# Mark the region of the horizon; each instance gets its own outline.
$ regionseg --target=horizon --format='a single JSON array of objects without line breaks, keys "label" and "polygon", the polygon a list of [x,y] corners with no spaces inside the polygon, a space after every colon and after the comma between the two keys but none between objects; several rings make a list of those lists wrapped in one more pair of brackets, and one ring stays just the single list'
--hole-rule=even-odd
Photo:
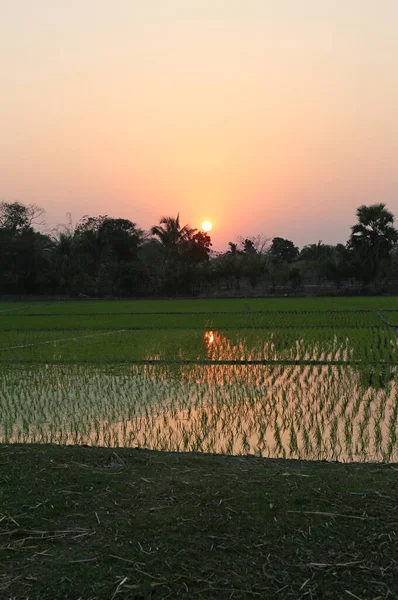
[{"label": "horizon", "polygon": [[147,231],[163,216],[181,214],[181,221],[199,229],[202,222],[211,220],[213,249],[219,252],[238,237],[275,236],[291,239],[299,247],[322,240],[326,244],[346,243],[358,205],[384,202],[393,213],[398,214],[398,175],[395,164],[398,153],[398,41],[395,24],[398,19],[398,4],[393,0],[354,0],[340,4],[332,0],[251,0],[250,6],[238,0],[182,0],[140,2],[133,0],[86,0],[83,4],[78,0],[21,0],[17,3],[6,0],[0,3],[0,52],[6,58],[0,71],[3,91],[0,112],[0,200],[43,206],[50,228],[65,221],[69,211],[75,225],[83,215],[127,218]]}]

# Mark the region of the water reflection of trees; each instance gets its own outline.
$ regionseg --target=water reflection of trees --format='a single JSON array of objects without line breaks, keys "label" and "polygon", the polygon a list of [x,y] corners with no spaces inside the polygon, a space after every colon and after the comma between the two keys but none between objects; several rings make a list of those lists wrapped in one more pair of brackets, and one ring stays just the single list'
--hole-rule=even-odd
[{"label": "water reflection of trees", "polygon": [[396,366],[364,367],[353,365],[354,370],[358,371],[360,377],[360,381],[364,388],[384,389],[393,381],[395,380],[396,374]]}]

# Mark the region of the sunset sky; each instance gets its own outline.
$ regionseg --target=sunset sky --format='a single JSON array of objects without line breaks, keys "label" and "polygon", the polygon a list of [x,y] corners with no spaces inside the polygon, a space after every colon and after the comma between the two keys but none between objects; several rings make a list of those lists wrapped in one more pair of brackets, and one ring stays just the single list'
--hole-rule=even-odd
[{"label": "sunset sky", "polygon": [[0,200],[39,204],[46,209],[49,225],[64,222],[68,211],[76,222],[85,214],[119,216],[133,220],[146,229],[156,223],[161,216],[181,214],[181,221],[198,228],[204,219],[212,220],[214,248],[221,249],[238,235],[287,236],[300,246],[321,240],[329,244],[347,240],[358,204],[384,201],[398,217],[398,0],[0,0]]}]

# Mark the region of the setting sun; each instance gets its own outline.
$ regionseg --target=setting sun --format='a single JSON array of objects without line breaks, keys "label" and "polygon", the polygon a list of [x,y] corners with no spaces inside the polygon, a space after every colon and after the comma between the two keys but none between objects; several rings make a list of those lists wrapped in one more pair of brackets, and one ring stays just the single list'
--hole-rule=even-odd
[{"label": "setting sun", "polygon": [[212,223],[209,221],[204,221],[202,224],[202,229],[204,232],[208,232],[212,230]]}]

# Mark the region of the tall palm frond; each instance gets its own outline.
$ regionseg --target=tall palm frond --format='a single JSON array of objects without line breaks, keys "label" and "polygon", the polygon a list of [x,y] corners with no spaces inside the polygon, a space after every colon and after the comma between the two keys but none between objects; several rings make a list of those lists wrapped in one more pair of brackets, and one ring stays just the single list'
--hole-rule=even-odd
[{"label": "tall palm frond", "polygon": [[179,213],[176,218],[168,217],[162,217],[158,225],[151,228],[151,234],[157,238],[159,242],[163,245],[168,254],[172,254],[178,252],[180,246],[185,242],[189,241],[196,232],[197,230],[191,227],[187,224],[182,227],[180,225]]}]

